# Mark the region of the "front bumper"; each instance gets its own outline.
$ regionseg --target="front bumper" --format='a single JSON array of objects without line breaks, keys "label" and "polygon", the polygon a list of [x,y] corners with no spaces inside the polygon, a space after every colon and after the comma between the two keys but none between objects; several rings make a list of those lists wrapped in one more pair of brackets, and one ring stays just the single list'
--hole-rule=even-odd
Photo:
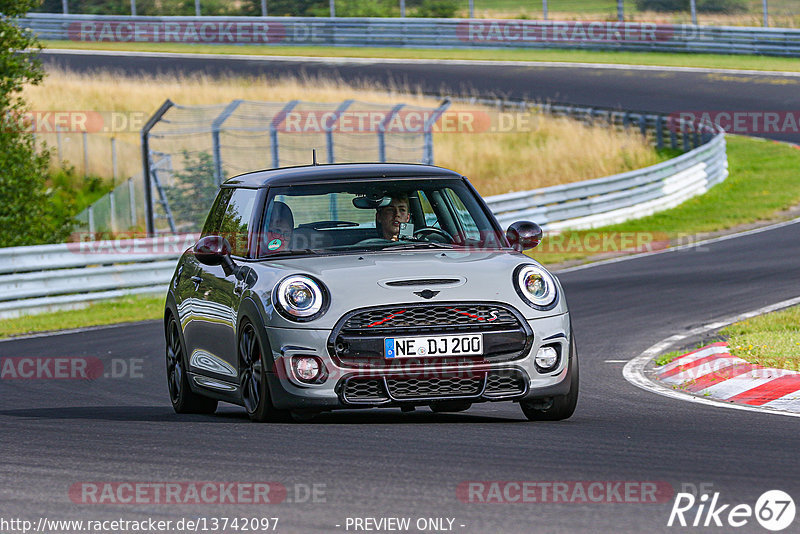
[{"label": "front bumper", "polygon": [[[568,313],[527,321],[533,333],[533,342],[526,354],[511,361],[492,363],[448,363],[445,359],[439,363],[422,367],[410,361],[408,366],[386,369],[356,369],[338,365],[330,355],[327,347],[330,331],[323,330],[267,328],[275,362],[274,372],[267,374],[274,406],[280,409],[305,410],[327,410],[348,408],[414,405],[426,405],[445,400],[462,400],[466,402],[509,401],[557,396],[569,393],[571,361],[570,346],[570,321]],[[327,369],[327,378],[319,384],[306,384],[295,377],[290,366],[291,358],[298,355],[310,355],[319,358]],[[534,357],[542,345],[553,345],[559,350],[560,360],[556,368],[546,373],[539,372],[534,363]]]}]

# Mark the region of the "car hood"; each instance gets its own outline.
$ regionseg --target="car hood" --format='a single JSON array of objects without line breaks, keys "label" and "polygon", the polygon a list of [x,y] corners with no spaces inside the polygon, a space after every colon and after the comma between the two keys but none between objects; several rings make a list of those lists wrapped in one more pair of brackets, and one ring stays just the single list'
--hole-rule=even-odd
[{"label": "car hood", "polygon": [[[531,308],[518,295],[512,281],[513,272],[517,266],[536,262],[523,254],[509,251],[414,250],[325,256],[295,257],[259,264],[273,276],[259,276],[263,283],[258,285],[268,291],[281,278],[290,274],[308,274],[323,282],[331,294],[330,307],[324,316],[312,322],[292,325],[309,328],[331,328],[342,315],[356,308],[394,304],[481,301],[494,301],[510,304],[529,319],[566,313],[566,304],[559,284],[559,302],[552,310],[541,311]],[[427,289],[438,292],[428,299],[416,294]],[[264,295],[266,306],[270,295]],[[272,317],[281,322],[281,317]]]}]

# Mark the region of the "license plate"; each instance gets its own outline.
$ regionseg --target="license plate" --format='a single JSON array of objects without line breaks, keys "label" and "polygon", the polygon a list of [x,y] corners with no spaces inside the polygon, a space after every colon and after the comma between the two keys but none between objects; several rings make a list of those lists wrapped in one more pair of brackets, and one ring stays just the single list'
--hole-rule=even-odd
[{"label": "license plate", "polygon": [[470,356],[483,354],[482,334],[470,334],[468,335],[451,335],[422,337],[385,338],[385,358],[422,357],[453,356],[464,355]]}]

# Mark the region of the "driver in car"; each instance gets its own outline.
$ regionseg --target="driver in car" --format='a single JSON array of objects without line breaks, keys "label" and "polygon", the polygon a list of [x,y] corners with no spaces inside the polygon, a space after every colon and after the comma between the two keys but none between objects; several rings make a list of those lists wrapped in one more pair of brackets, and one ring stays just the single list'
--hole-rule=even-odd
[{"label": "driver in car", "polygon": [[377,209],[376,214],[376,224],[380,237],[392,241],[398,241],[400,232],[400,223],[409,223],[410,217],[408,196],[404,194],[399,194],[391,196],[391,202],[386,206]]}]

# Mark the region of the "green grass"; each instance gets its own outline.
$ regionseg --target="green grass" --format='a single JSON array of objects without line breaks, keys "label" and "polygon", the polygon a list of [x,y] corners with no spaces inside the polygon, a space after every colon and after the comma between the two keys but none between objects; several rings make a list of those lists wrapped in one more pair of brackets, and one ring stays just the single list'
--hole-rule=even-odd
[{"label": "green grass", "polygon": [[764,140],[735,136],[727,136],[730,174],[726,181],[714,187],[707,193],[688,200],[677,207],[644,218],[586,231],[567,232],[555,237],[547,237],[538,248],[531,251],[531,256],[543,263],[552,264],[570,260],[590,259],[594,254],[581,249],[581,244],[596,242],[597,236],[616,235],[640,237],[646,242],[649,236],[656,242],[670,240],[673,245],[687,243],[690,236],[700,233],[726,230],[741,225],[774,218],[779,212],[800,204],[800,181],[796,178],[800,165],[800,150],[787,145]]},{"label": "green grass", "polygon": [[665,365],[669,363],[675,359],[689,352],[685,350],[679,350],[677,351],[673,351],[662,355],[656,358],[654,362],[656,366],[661,366]]},{"label": "green grass", "polygon": [[728,338],[730,353],[749,362],[767,367],[788,369],[800,372],[800,306],[760,316],[731,325],[721,330],[720,334]]},{"label": "green grass", "polygon": [[49,48],[187,53],[210,54],[228,54],[327,57],[395,58],[408,59],[453,59],[507,61],[539,61],[624,64],[773,71],[800,72],[800,62],[795,58],[731,55],[701,54],[675,54],[656,52],[606,52],[583,50],[541,50],[495,49],[462,50],[452,49],[378,48],[295,46],[261,45],[219,45],[164,43],[95,43],[71,41],[44,41],[45,46]]},{"label": "green grass", "polygon": [[0,338],[5,338],[39,332],[60,330],[92,326],[157,319],[163,317],[164,305],[164,296],[134,295],[92,304],[83,309],[59,311],[4,320],[0,322]]}]

